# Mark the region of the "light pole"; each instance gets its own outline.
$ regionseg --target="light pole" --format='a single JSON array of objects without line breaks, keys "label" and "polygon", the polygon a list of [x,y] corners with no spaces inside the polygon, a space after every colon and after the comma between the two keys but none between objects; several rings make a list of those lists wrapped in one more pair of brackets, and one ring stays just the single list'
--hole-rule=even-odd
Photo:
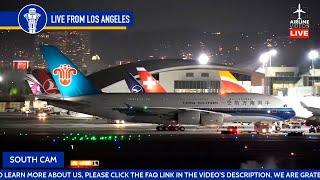
[{"label": "light pole", "polygon": [[311,59],[312,64],[313,76],[315,76],[314,61],[315,60],[319,58],[319,54],[318,51],[314,50],[311,50],[308,54],[308,58]]},{"label": "light pole", "polygon": [[259,59],[265,66],[267,63],[268,60],[269,62],[269,66],[270,68],[272,64],[271,63],[271,57],[276,55],[277,53],[277,51],[273,49],[274,50],[271,50],[262,54],[261,55]]},{"label": "light pole", "polygon": [[263,53],[263,55],[262,53],[259,59],[259,61],[263,63],[263,67],[264,69],[269,59],[269,55],[267,53]]},{"label": "light pole", "polygon": [[267,73],[267,69],[265,68],[267,65],[268,60],[269,62],[269,66],[270,68],[272,64],[271,63],[271,59],[273,55],[274,57],[277,53],[278,52],[274,49],[271,50],[260,55],[259,61],[263,63],[263,68],[265,72],[265,80],[264,85],[265,89],[264,90],[266,94],[270,94],[266,92],[270,92],[270,91],[266,89],[267,85],[268,85],[269,88],[269,82],[266,81],[269,81],[267,77],[266,79]]},{"label": "light pole", "polygon": [[269,56],[270,64],[270,68],[271,66],[271,57],[276,55],[277,53],[277,51],[273,49],[271,50],[268,52],[267,52]]},{"label": "light pole", "polygon": [[[268,53],[264,53],[260,55],[259,61],[263,63],[263,69],[265,76],[265,81],[266,79],[267,71],[266,69],[267,63],[269,59],[269,57]],[[264,93],[267,93],[267,89],[265,88],[267,87],[267,83],[268,82],[264,81]]]},{"label": "light pole", "polygon": [[13,90],[14,84],[13,80],[11,83],[11,87],[9,91],[10,102],[11,102]]}]

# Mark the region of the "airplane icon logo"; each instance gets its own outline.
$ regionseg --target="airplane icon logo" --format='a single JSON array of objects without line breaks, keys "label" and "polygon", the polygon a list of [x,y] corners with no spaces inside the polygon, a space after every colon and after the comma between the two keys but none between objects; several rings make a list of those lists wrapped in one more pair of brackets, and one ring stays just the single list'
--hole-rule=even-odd
[{"label": "airplane icon logo", "polygon": [[297,12],[298,16],[297,20],[298,18],[298,20],[303,18],[301,18],[301,13],[307,13],[301,9],[301,7],[300,2],[298,5],[298,9],[294,12],[292,13],[296,14]]}]

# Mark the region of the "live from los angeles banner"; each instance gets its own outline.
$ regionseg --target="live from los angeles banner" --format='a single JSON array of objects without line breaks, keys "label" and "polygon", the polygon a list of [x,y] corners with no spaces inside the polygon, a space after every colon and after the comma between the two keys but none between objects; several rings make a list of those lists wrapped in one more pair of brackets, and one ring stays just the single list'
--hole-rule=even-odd
[{"label": "live from los angeles banner", "polygon": [[40,6],[36,4],[30,4],[15,12],[9,11],[8,12],[4,11],[0,12],[0,30],[22,30],[29,34],[35,34],[39,33],[43,30],[125,30],[129,27],[132,27],[134,22],[133,17],[133,13],[129,11],[87,11],[72,11],[46,12],[46,10]]}]

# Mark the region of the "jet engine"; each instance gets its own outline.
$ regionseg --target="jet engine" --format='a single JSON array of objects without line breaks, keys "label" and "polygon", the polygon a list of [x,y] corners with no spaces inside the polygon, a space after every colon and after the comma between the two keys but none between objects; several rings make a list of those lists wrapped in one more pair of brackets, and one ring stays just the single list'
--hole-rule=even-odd
[{"label": "jet engine", "polygon": [[201,114],[201,119],[200,124],[204,126],[208,126],[215,125],[221,126],[223,123],[223,115],[221,114],[211,114],[207,113],[209,114]]},{"label": "jet engine", "polygon": [[179,112],[178,115],[178,123],[188,125],[196,125],[200,124],[200,112],[194,111],[185,111],[183,112]]}]

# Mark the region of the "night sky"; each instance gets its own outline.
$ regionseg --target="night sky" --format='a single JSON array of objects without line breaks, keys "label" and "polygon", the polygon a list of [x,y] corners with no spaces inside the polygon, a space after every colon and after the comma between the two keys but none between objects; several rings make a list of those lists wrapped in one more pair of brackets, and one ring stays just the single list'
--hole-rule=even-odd
[{"label": "night sky", "polygon": [[[32,3],[38,4],[43,7],[46,11],[73,11],[77,10],[86,11],[121,11],[125,10],[134,12],[134,26],[125,31],[96,31],[92,33],[93,51],[99,53],[104,57],[113,58],[121,55],[124,51],[133,53],[139,50],[135,46],[139,46],[141,42],[152,43],[149,36],[139,36],[140,39],[135,38],[137,34],[146,33],[160,32],[164,31],[169,33],[178,31],[182,32],[191,29],[201,32],[205,31],[212,32],[220,31],[226,33],[251,32],[256,32],[266,30],[273,31],[277,34],[288,34],[289,23],[291,14],[291,9],[301,3],[302,7],[308,7],[308,14],[310,18],[311,26],[320,24],[320,0],[218,0],[122,0],[53,0],[31,1],[21,0],[17,1],[11,0],[1,0],[0,11],[18,11],[25,5]],[[110,56],[107,52],[114,53],[115,51],[119,52]]]},{"label": "night sky", "polygon": [[186,28],[190,27],[210,31],[236,32],[241,31],[255,31],[263,29],[267,27],[286,31],[290,17],[290,7],[296,7],[299,2],[304,7],[308,7],[311,22],[315,23],[319,23],[320,11],[320,2],[316,0],[229,0],[141,0],[92,0],[88,1],[84,0],[55,0],[29,1],[21,0],[17,1],[13,0],[1,0],[1,5],[0,10],[19,10],[25,5],[31,3],[35,3],[40,5],[49,11],[71,11],[76,10],[99,11],[117,11],[126,10],[134,12],[135,18],[135,25],[131,30],[141,31],[139,30],[147,31],[172,28]]}]

